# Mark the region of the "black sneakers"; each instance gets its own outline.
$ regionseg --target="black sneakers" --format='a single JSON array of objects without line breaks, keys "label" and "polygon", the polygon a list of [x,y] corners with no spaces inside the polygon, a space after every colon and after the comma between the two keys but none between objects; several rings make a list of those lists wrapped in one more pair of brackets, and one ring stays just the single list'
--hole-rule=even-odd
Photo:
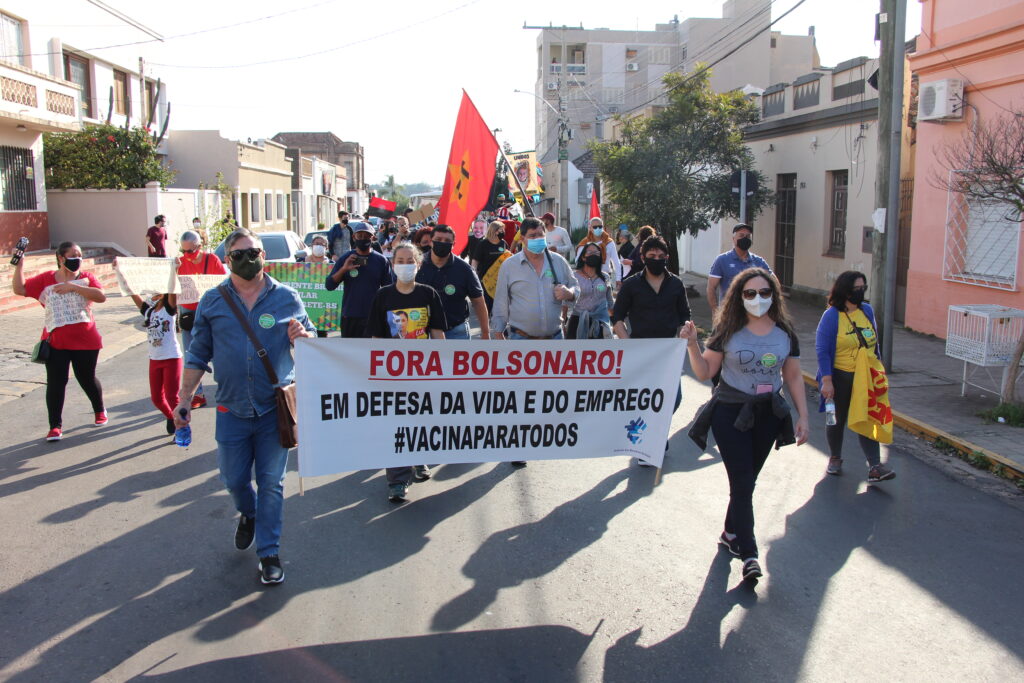
[{"label": "black sneakers", "polygon": [[249,549],[253,544],[255,533],[255,519],[241,514],[235,534],[235,548],[242,551]]},{"label": "black sneakers", "polygon": [[723,531],[719,539],[719,544],[723,546],[735,557],[740,557],[739,547],[735,538],[731,539],[728,538],[725,531]]},{"label": "black sneakers", "polygon": [[176,429],[174,424],[174,420],[170,418],[166,418],[166,431],[168,435],[174,435]]},{"label": "black sneakers", "polygon": [[510,463],[512,467],[519,468],[524,468],[528,465],[526,461],[511,461]]},{"label": "black sneakers", "polygon": [[260,558],[259,565],[260,577],[261,583],[265,585],[278,584],[284,581],[284,572],[278,555],[274,555],[263,558]]},{"label": "black sneakers", "polygon": [[750,558],[744,561],[742,575],[744,580],[749,581],[755,581],[763,576],[763,573],[757,558]]}]

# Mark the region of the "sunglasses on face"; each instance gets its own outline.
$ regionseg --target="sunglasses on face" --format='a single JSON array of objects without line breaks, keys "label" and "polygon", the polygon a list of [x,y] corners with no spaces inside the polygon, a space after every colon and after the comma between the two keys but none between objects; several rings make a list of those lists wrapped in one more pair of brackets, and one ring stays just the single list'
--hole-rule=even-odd
[{"label": "sunglasses on face", "polygon": [[747,300],[752,300],[759,295],[763,298],[767,298],[773,295],[773,290],[769,287],[758,289],[746,289],[742,291],[743,298]]},{"label": "sunglasses on face", "polygon": [[854,292],[865,292],[869,289],[867,285],[864,286],[858,287],[853,287],[851,291]]},{"label": "sunglasses on face", "polygon": [[233,260],[237,261],[242,260],[254,260],[262,253],[262,249],[258,248],[248,248],[246,249],[236,249],[229,252],[229,257]]}]

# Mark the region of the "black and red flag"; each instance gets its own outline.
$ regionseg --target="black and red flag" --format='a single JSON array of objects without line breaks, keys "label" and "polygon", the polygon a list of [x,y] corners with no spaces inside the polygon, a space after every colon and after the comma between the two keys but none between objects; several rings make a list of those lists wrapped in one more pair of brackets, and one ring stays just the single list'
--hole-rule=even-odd
[{"label": "black and red flag", "polygon": [[371,197],[369,203],[369,207],[367,211],[367,216],[374,216],[382,218],[390,218],[394,216],[398,203],[378,197]]}]

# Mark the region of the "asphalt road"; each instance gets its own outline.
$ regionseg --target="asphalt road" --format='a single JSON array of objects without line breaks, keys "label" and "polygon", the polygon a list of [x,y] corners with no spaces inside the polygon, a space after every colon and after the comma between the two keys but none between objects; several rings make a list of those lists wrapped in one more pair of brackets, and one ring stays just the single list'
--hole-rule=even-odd
[{"label": "asphalt road", "polygon": [[[307,481],[301,498],[294,471],[287,478],[283,548],[287,580],[277,588],[258,585],[255,554],[233,550],[234,512],[216,477],[211,408],[195,411],[193,446],[185,452],[172,445],[148,399],[145,347],[140,345],[99,366],[112,422],[102,430],[87,426],[89,405],[72,381],[65,413],[65,441],[48,445],[42,389],[5,405],[0,420],[0,516],[9,534],[0,558],[0,679],[12,681],[144,680],[217,681],[287,680],[394,681],[1020,680],[1024,673],[1024,510],[1016,498],[977,490],[911,454],[918,445],[902,434],[889,455],[899,477],[881,486],[866,486],[851,436],[844,478],[824,478],[824,429],[815,418],[811,444],[773,453],[762,475],[754,503],[766,577],[754,588],[741,582],[738,563],[715,545],[728,494],[725,473],[716,454],[700,455],[682,431],[674,433],[662,483],[654,487],[654,473],[619,458],[531,463],[525,471],[494,463],[437,468],[434,480],[412,487],[410,503],[398,508],[386,501],[383,472],[359,472]],[[674,431],[688,423],[709,389],[687,377]]]}]

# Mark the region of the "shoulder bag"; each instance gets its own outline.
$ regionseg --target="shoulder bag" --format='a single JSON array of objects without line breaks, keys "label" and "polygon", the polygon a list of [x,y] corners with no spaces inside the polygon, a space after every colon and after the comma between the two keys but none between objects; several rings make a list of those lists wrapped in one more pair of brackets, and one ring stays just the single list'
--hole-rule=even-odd
[{"label": "shoulder bag", "polygon": [[269,380],[275,386],[274,391],[277,414],[277,421],[280,445],[285,448],[294,448],[297,444],[297,412],[295,386],[294,382],[285,387],[278,387],[279,380],[265,348],[260,341],[225,285],[220,285],[218,289],[222,297],[234,313],[242,328],[247,334],[263,364]]},{"label": "shoulder bag", "polygon": [[46,337],[39,340],[33,348],[31,355],[31,361],[40,364],[45,364],[48,360],[50,356],[51,348],[50,342],[48,341],[53,332],[50,332]]}]

